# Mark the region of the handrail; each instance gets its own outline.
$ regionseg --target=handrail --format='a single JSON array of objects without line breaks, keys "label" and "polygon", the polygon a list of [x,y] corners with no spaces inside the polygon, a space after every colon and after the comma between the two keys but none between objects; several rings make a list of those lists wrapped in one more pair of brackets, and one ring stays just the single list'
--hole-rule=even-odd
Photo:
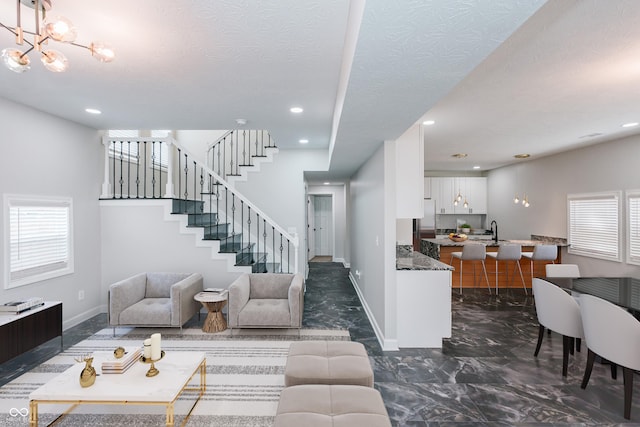
[{"label": "handrail", "polygon": [[[208,218],[206,226],[210,233],[207,238],[220,239],[222,252],[235,252],[241,259],[246,256],[250,261],[263,265],[267,271],[268,253],[272,255],[273,267],[282,269],[285,258],[284,242],[286,245],[286,259],[287,271],[291,270],[291,244],[293,248],[294,273],[298,271],[299,236],[286,231],[246,197],[231,186],[227,180],[212,168],[201,161],[175,139],[171,136],[158,138],[150,137],[122,138],[114,137],[103,137],[105,153],[105,171],[101,198],[120,199],[170,198],[181,202],[175,210],[185,213],[203,213]],[[278,254],[275,239],[278,233],[279,237]],[[195,202],[200,203],[199,211],[195,211]],[[203,212],[208,202],[209,212]],[[223,215],[225,223],[219,222]],[[166,191],[162,195],[163,184]],[[223,250],[222,241],[226,244]],[[236,232],[237,224],[240,231]]]},{"label": "handrail", "polygon": [[[204,169],[208,173],[215,177],[218,182],[222,183],[224,187],[230,191],[242,201],[249,206],[258,214],[268,221],[268,223],[276,228],[282,235],[293,243],[297,249],[299,239],[297,235],[293,236],[286,231],[242,194],[234,188],[225,180],[210,168],[203,164],[202,162],[195,160],[196,164]],[[171,138],[172,139],[171,143],[193,158],[195,158],[191,152],[178,143],[175,139]]]},{"label": "handrail", "polygon": [[241,175],[241,167],[253,166],[253,157],[266,157],[266,150],[270,148],[277,148],[268,132],[263,130],[241,129],[234,129],[226,132],[222,135],[214,142],[208,145],[206,157],[206,162],[211,169],[215,171],[218,175],[226,179],[229,176],[237,176]]}]

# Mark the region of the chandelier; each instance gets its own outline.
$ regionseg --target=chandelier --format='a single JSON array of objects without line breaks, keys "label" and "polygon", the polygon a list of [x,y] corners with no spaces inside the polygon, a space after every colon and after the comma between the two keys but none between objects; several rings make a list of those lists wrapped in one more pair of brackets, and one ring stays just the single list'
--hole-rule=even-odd
[{"label": "chandelier", "polygon": [[[30,60],[27,54],[34,50],[40,52],[42,64],[49,70],[55,72],[64,72],[68,67],[67,58],[59,51],[48,48],[49,41],[65,43],[89,50],[92,56],[102,62],[111,62],[114,58],[114,51],[107,44],[100,42],[93,42],[88,46],[75,43],[77,30],[68,19],[58,16],[48,16],[47,12],[51,9],[53,0],[16,0],[16,26],[12,27],[0,22],[0,26],[6,29],[15,35],[15,43],[20,46],[27,45],[24,51],[14,48],[6,48],[2,50],[1,55],[3,62],[8,69],[17,73],[21,73],[30,69]],[[21,3],[34,10],[35,20],[35,32],[28,31],[23,28],[21,22]],[[26,39],[24,34],[33,35],[33,42]]]}]

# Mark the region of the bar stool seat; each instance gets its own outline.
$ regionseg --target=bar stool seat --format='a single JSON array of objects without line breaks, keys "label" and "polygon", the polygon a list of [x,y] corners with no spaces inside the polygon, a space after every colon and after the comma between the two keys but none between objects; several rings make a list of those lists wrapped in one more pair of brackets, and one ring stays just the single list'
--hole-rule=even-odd
[{"label": "bar stool seat", "polygon": [[501,244],[499,247],[497,252],[489,252],[485,255],[495,259],[496,294],[498,294],[498,261],[505,261],[505,273],[508,279],[508,273],[506,269],[508,261],[515,261],[514,272],[513,270],[512,281],[515,274],[516,267],[519,271],[525,293],[528,294],[521,268],[519,262],[522,256],[521,251],[521,244]]},{"label": "bar stool seat", "polygon": [[534,261],[550,261],[555,264],[555,261],[557,257],[557,245],[535,245],[533,252],[522,252],[521,256],[530,260],[530,265],[531,277],[533,280],[534,274]]},{"label": "bar stool seat", "polygon": [[[465,244],[461,252],[453,252],[451,255],[450,265],[452,265],[453,259],[456,258],[460,260],[460,271],[459,275],[460,279],[459,284],[459,293],[462,294],[462,283],[463,265],[463,261],[481,261],[482,267],[489,291],[491,294],[491,289],[486,270],[485,262],[486,256],[486,246],[483,244]],[[474,265],[474,287],[476,283],[476,279],[475,264]]]}]

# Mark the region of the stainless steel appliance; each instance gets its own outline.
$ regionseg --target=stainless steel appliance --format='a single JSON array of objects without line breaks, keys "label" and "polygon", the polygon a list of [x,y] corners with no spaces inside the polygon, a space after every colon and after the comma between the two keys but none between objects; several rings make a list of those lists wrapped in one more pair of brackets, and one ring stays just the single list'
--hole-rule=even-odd
[{"label": "stainless steel appliance", "polygon": [[420,251],[420,240],[424,238],[436,238],[436,218],[435,201],[431,199],[424,199],[424,213],[423,218],[417,219],[414,220],[413,229],[413,247],[415,251]]}]

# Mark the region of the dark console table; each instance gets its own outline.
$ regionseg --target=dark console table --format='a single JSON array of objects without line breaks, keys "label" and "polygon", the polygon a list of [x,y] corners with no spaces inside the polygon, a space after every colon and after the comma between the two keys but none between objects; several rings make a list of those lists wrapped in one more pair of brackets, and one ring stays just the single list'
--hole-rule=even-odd
[{"label": "dark console table", "polygon": [[45,304],[31,309],[18,314],[8,314],[4,313],[0,314],[0,358],[0,363],[7,361],[36,347],[58,336],[62,337],[62,302],[56,301],[54,302],[45,302]]}]

